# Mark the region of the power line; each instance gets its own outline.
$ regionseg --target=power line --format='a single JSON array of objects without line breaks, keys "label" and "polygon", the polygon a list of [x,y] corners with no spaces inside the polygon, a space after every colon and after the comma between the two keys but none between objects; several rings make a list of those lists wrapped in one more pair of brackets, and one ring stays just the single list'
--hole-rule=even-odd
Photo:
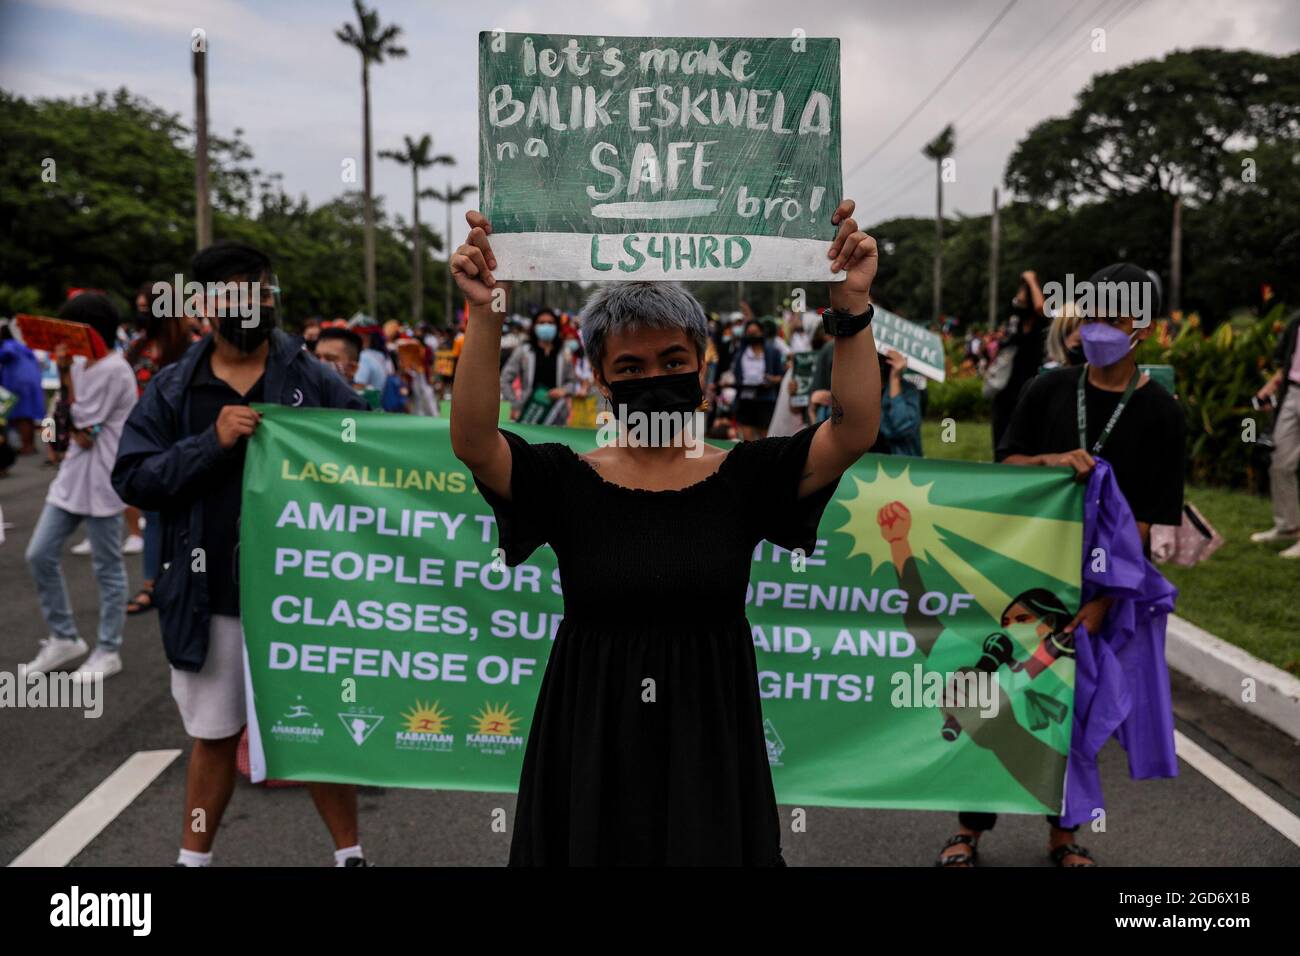
[{"label": "power line", "polygon": [[[1060,71],[1060,67],[1052,59],[1057,51],[1070,39],[1073,31],[1088,20],[1096,16],[1101,9],[1109,5],[1113,0],[1104,0],[1090,11],[1083,20],[1079,21],[1053,49],[1037,60],[1020,75],[1020,80],[1008,89],[1004,97],[1008,97],[1022,87],[1026,79],[1031,79],[1030,71],[1047,62],[1048,70],[1041,70],[1032,77],[1036,82],[1035,90],[1015,105],[1019,106],[1048,88],[1040,82],[1052,70]],[[1108,25],[1113,29],[1146,0],[1120,0],[1119,4],[1103,16],[1103,27]],[[958,149],[968,147],[979,140],[996,126],[1010,109],[1005,107],[968,137],[958,137]],[[921,170],[900,190],[887,191],[895,198],[908,193],[930,175],[930,169]],[[878,200],[863,204],[865,209],[878,204]],[[1117,17],[1112,25],[1105,22]]]},{"label": "power line", "polygon": [[[1103,0],[1099,5],[1090,12],[1053,48],[1029,67],[1025,76],[1006,92],[1005,97],[1013,105],[1022,105],[1014,100],[1014,95],[1025,85],[1025,81],[1032,80],[1036,87],[1035,92],[1028,95],[1031,97],[1042,90],[1041,81],[1055,71],[1059,71],[1059,66],[1056,62],[1056,54],[1073,38],[1073,32],[1097,16],[1101,9],[1109,5],[1114,0]],[[992,116],[991,121],[981,126],[976,126],[978,132],[967,138],[967,144],[986,132],[1005,116],[1011,107],[1005,105],[1002,110]],[[1135,0],[1120,0],[1113,9],[1100,17],[1103,24],[1111,18],[1121,13],[1124,7],[1135,3]],[[990,114],[991,110],[985,110],[976,120],[983,119]],[[1045,65],[1046,69],[1037,69]]]},{"label": "power line", "polygon": [[[1025,66],[1018,72],[1005,71],[976,98],[972,100],[953,122],[958,128],[960,145],[961,139],[959,123],[972,109],[992,101],[993,93],[1009,79],[1013,81],[1024,77],[1028,71],[1038,66],[1042,61],[1042,56],[1029,61],[1035,50],[1041,53],[1046,43],[1077,11],[1083,0],[1078,0],[1075,4],[1067,9],[1029,48],[1029,53],[1024,60]],[[903,180],[907,178],[913,168],[914,157],[909,155],[880,179],[869,195],[868,203],[885,196]],[[1068,40],[1073,30],[1114,0],[1102,0],[1078,23],[1066,31],[1063,40]],[[1061,40],[1047,55],[1060,48]]]},{"label": "power line", "polygon": [[848,178],[864,167],[883,149],[927,106],[977,50],[1006,15],[1016,4],[1019,0],[1010,0],[956,63],[927,96],[904,118],[902,122],[843,178]]}]

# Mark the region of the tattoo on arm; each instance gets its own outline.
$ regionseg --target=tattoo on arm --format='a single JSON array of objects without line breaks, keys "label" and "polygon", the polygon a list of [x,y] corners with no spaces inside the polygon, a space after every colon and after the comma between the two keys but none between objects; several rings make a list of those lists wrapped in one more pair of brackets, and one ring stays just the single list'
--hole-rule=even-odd
[{"label": "tattoo on arm", "polygon": [[844,415],[844,409],[832,392],[831,397],[831,403],[830,420],[833,425],[837,425],[842,422]]}]

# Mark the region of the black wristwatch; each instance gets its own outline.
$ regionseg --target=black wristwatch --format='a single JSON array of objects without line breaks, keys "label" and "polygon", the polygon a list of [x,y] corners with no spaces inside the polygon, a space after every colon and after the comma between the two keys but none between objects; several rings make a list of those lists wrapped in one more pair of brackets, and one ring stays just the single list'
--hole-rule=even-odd
[{"label": "black wristwatch", "polygon": [[847,337],[855,335],[869,326],[874,315],[874,306],[869,304],[867,310],[862,314],[854,315],[831,308],[824,310],[822,314],[822,322],[823,328],[828,335],[836,337]]}]

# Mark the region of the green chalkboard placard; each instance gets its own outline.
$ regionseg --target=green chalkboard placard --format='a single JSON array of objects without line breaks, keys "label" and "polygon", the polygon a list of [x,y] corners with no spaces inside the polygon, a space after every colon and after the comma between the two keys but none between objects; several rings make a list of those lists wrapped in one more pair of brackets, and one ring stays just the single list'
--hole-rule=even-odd
[{"label": "green chalkboard placard", "polygon": [[829,220],[842,195],[838,40],[814,38],[634,38],[505,33],[500,31],[479,34],[480,188],[483,211],[492,224],[498,279],[802,280],[837,281],[845,275],[830,273],[826,250],[836,231]]},{"label": "green chalkboard placard", "polygon": [[877,305],[874,306],[873,331],[878,350],[883,352],[894,351],[902,352],[906,358],[909,369],[935,381],[944,382],[946,373],[946,362],[943,341],[940,335],[921,324],[908,320]]}]

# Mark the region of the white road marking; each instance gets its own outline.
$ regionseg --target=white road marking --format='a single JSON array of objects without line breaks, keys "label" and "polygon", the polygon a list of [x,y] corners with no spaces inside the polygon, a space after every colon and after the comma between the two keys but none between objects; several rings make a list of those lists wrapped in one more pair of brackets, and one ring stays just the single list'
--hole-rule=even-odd
[{"label": "white road marking", "polygon": [[10,863],[11,867],[31,866],[64,867],[87,846],[159,776],[183,751],[175,749],[136,752],[32,844]]},{"label": "white road marking", "polygon": [[1179,731],[1175,731],[1176,750],[1178,755],[1213,783],[1293,843],[1300,846],[1300,819],[1280,804]]},{"label": "white road marking", "polygon": [[[183,752],[179,749],[136,752],[45,833],[10,863],[10,867],[33,866],[64,867],[92,841],[154,781]],[[1175,730],[1176,753],[1205,777],[1293,843],[1300,847],[1300,819],[1182,733]]]}]

